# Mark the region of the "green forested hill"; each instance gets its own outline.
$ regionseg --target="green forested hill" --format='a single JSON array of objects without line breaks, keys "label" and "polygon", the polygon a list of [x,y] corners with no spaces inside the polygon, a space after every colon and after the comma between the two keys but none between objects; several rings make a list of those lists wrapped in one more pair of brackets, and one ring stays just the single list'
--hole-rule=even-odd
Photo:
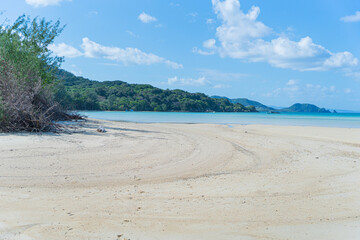
[{"label": "green forested hill", "polygon": [[57,77],[60,82],[56,94],[56,98],[62,105],[75,110],[116,110],[123,111],[131,109],[135,111],[177,111],[200,112],[212,111],[221,112],[256,112],[256,108],[252,106],[244,107],[241,103],[233,104],[227,99],[217,99],[209,97],[202,93],[191,93],[181,90],[165,90],[157,88],[147,84],[131,84],[121,81],[106,81],[102,82],[90,80],[82,77],[78,77],[64,70],[58,70]]}]

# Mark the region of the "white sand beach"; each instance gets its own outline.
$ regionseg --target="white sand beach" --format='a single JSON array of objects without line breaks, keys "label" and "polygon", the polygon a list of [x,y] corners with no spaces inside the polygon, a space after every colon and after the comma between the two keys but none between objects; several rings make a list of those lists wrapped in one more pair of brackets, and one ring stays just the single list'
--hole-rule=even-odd
[{"label": "white sand beach", "polygon": [[[179,124],[147,124],[91,120],[75,134],[0,134],[0,239],[9,240],[100,240],[136,239],[181,240],[217,239],[264,240],[301,240],[305,239],[328,240],[360,239],[360,129],[243,125]],[[107,133],[96,133],[97,126],[105,126]]]}]

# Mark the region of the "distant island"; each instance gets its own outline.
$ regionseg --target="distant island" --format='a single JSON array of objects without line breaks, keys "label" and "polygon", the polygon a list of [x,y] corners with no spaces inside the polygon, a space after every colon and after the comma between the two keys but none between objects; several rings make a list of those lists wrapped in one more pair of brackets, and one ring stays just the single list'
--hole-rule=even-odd
[{"label": "distant island", "polygon": [[225,97],[216,96],[212,96],[213,98],[218,99],[226,99],[230,101],[232,103],[239,103],[246,107],[246,106],[250,106],[250,105],[255,107],[257,111],[262,112],[267,112],[272,113],[277,112],[281,113],[282,112],[287,112],[287,113],[291,112],[296,113],[294,112],[311,113],[330,113],[332,112],[324,108],[320,108],[315,105],[306,103],[297,103],[287,108],[276,109],[271,107],[269,107],[256,101],[251,100],[244,98],[238,98],[232,99]]},{"label": "distant island", "polygon": [[297,103],[287,108],[280,109],[277,111],[284,112],[300,112],[317,113],[331,113],[330,111],[324,108],[320,108],[312,104],[303,104]]}]

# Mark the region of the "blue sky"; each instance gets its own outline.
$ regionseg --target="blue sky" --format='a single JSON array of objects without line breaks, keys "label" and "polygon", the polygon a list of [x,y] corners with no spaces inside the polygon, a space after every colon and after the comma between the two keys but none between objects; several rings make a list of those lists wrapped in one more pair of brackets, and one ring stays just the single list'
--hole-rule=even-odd
[{"label": "blue sky", "polygon": [[66,59],[63,68],[75,74],[96,80],[121,80],[131,83],[147,83],[165,89],[179,88],[192,92],[203,92],[209,95],[219,95],[233,98],[244,97],[259,101],[267,105],[288,106],[296,102],[313,103],[321,107],[343,109],[360,110],[360,1],[352,0],[306,0],[300,1],[278,0],[267,1],[253,0],[124,0],[0,0],[1,21],[13,22],[18,16],[25,14],[31,17],[44,17],[48,20],[59,20],[67,26],[51,47],[54,53]]}]

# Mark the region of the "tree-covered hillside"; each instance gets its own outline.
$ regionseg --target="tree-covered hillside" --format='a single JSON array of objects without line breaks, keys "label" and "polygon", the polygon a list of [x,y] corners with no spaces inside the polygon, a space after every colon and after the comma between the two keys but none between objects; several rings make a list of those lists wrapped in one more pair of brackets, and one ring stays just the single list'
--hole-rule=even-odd
[{"label": "tree-covered hillside", "polygon": [[64,106],[76,110],[113,110],[124,111],[128,110],[141,111],[177,111],[200,112],[212,111],[221,112],[256,112],[255,107],[251,106],[245,107],[240,104],[233,104],[227,99],[214,99],[202,93],[191,93],[181,90],[165,90],[157,88],[147,84],[131,84],[121,81],[106,81],[102,82],[90,80],[82,77],[78,77],[64,70],[59,70],[57,76],[60,81],[60,86],[56,93],[57,100]]}]

